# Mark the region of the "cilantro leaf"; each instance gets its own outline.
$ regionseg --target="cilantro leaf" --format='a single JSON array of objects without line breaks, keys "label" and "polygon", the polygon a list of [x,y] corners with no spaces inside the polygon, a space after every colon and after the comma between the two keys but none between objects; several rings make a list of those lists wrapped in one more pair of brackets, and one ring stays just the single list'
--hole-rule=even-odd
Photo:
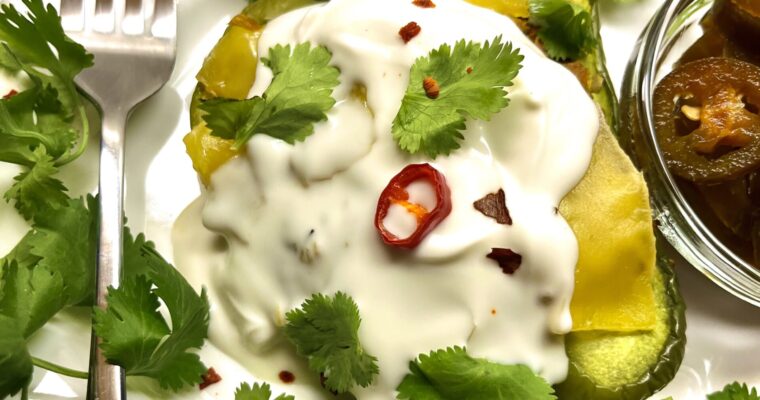
[{"label": "cilantro leaf", "polygon": [[54,165],[54,159],[46,153],[45,147],[40,146],[35,149],[33,153],[35,163],[33,167],[23,172],[14,178],[15,182],[9,191],[5,193],[4,198],[8,201],[15,201],[16,208],[25,219],[32,220],[36,212],[50,212],[65,207],[70,198],[65,194],[66,189],[62,182],[52,177],[58,170]]},{"label": "cilantro leaf", "polygon": [[590,13],[585,9],[571,0],[529,0],[530,23],[538,27],[538,36],[541,40],[549,57],[559,60],[577,59],[592,48],[596,42],[592,20]]},{"label": "cilantro leaf", "polygon": [[1,44],[0,47],[0,67],[12,73],[17,73],[21,71],[22,67],[16,59],[16,58],[5,44]]},{"label": "cilantro leaf", "polygon": [[469,356],[464,348],[455,347],[431,352],[429,355],[420,355],[418,360],[410,362],[410,372],[403,380],[397,389],[398,399],[419,400],[477,400],[481,399],[500,400],[516,399],[529,400],[544,400],[555,399],[551,385],[524,365],[501,365],[482,359],[476,359]]},{"label": "cilantro leaf", "polygon": [[315,294],[304,302],[300,309],[292,310],[286,314],[287,323],[284,328],[285,335],[295,345],[298,354],[307,358],[311,369],[324,375],[326,379],[324,383],[328,389],[342,393],[349,391],[355,383],[363,387],[368,386],[379,371],[376,357],[366,353],[359,342],[358,332],[361,321],[358,308],[352,298],[339,291],[333,298],[320,294]]},{"label": "cilantro leaf", "polygon": [[[162,387],[176,391],[187,385],[198,383],[207,369],[197,355],[188,351],[202,346],[207,335],[209,320],[209,304],[204,289],[199,296],[182,276],[156,252],[152,243],[146,242],[141,235],[134,242],[125,244],[125,256],[132,257],[139,254],[140,261],[129,260],[125,265],[143,264],[139,271],[125,271],[125,278],[119,289],[109,288],[107,310],[95,309],[94,326],[96,333],[102,340],[101,347],[109,361],[125,368],[127,375],[149,377],[157,380]],[[165,303],[171,317],[171,331],[158,310],[159,298]],[[134,243],[142,243],[139,247]]]},{"label": "cilantro leaf", "polygon": [[64,303],[60,304],[61,308],[68,305],[76,305],[92,298],[94,288],[97,229],[95,216],[97,212],[97,201],[92,196],[85,199],[68,199],[60,209],[37,210],[31,231],[24,236],[15,247],[3,260],[16,263],[19,268],[42,268],[52,274],[60,275],[63,285]]},{"label": "cilantro leaf", "polygon": [[15,262],[6,261],[2,267],[4,271],[3,277],[4,285],[3,292],[0,296],[0,314],[14,319],[17,326],[23,337],[27,338],[41,327],[61,309],[64,302],[63,279],[57,271],[51,271],[42,265],[34,268],[19,267]]},{"label": "cilantro leaf", "polygon": [[[235,400],[270,400],[272,394],[270,386],[266,383],[260,384],[256,383],[252,386],[244,382],[235,392]],[[295,400],[294,396],[290,395],[281,394],[273,400]]]},{"label": "cilantro leaf", "polygon": [[[522,57],[517,49],[513,49],[511,43],[502,43],[500,36],[484,44],[461,41],[457,42],[452,49],[447,43],[430,52],[428,56],[417,59],[411,70],[409,84],[398,113],[393,122],[392,135],[402,149],[413,154],[421,152],[433,158],[441,154],[446,155],[459,147],[459,141],[463,139],[461,132],[466,128],[465,120],[469,118],[486,120],[509,104],[504,88],[511,85],[521,66]],[[441,89],[437,98],[428,97],[422,83],[427,78],[433,78]]]},{"label": "cilantro leaf", "polygon": [[746,383],[741,385],[737,382],[733,382],[733,383],[726,385],[721,391],[713,393],[707,396],[707,400],[760,400],[760,396],[756,388],[749,388]]},{"label": "cilantro leaf", "polygon": [[262,96],[240,101],[235,100],[221,99],[206,102],[201,107],[207,114],[203,117],[214,135],[228,139],[235,139],[234,148],[240,148],[255,134],[265,134],[285,141],[291,144],[303,140],[314,132],[314,123],[327,119],[326,112],[334,106],[335,102],[332,96],[332,91],[338,84],[339,69],[329,65],[331,54],[324,46],[311,47],[309,43],[300,43],[292,51],[290,46],[277,45],[269,50],[269,58],[262,58],[262,62],[273,71],[273,81]]},{"label": "cilantro leaf", "polygon": [[27,247],[30,255],[39,258],[37,267],[44,268],[52,272],[58,272],[63,280],[65,305],[76,305],[91,299],[94,291],[97,244],[97,201],[92,196],[85,199],[70,199],[64,207],[35,215],[35,221],[31,235],[27,236],[23,245]]},{"label": "cilantro leaf", "polygon": [[[64,32],[57,12],[52,5],[45,6],[42,0],[22,0],[30,13],[24,17],[12,5],[3,5],[0,9],[0,38],[10,49],[28,74],[50,84],[58,90],[67,117],[73,116],[73,110],[80,103],[73,80],[78,73],[93,64],[93,56],[85,51],[83,46],[71,40]],[[49,71],[50,75],[43,73],[40,69]]]},{"label": "cilantro leaf", "polygon": [[[42,0],[22,0],[30,12],[23,16],[14,6],[5,4],[0,7],[0,40],[2,47],[0,54],[0,64],[8,69],[24,71],[31,79],[32,87],[9,99],[0,99],[0,160],[32,167],[35,163],[30,151],[39,146],[45,146],[47,154],[54,158],[57,166],[73,160],[83,152],[89,133],[88,123],[82,102],[74,84],[74,77],[82,70],[92,65],[93,57],[84,48],[66,36],[60,24],[60,17],[52,6],[45,6]],[[76,115],[81,122],[81,135],[72,125]],[[73,151],[73,145],[79,138],[79,146]]]},{"label": "cilantro leaf", "polygon": [[6,316],[0,315],[0,371],[4,371],[0,374],[0,398],[4,398],[8,396],[13,396],[30,384],[32,378],[33,368],[31,357],[28,352],[26,342],[14,320]]},{"label": "cilantro leaf", "polygon": [[[143,276],[137,276],[132,279],[126,280],[118,290],[109,291],[108,298],[108,312],[104,313],[100,310],[96,310],[96,319],[98,335],[109,340],[104,348],[125,349],[119,356],[119,364],[128,371],[132,370],[144,360],[148,359],[164,337],[170,333],[169,327],[158,310],[160,305],[158,297],[152,290],[152,284]],[[139,340],[139,345],[134,344],[135,339]]]}]

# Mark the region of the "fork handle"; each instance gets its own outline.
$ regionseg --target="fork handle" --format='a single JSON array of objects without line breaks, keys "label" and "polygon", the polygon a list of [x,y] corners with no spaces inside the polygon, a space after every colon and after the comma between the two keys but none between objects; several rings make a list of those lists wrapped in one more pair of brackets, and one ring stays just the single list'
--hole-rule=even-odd
[{"label": "fork handle", "polygon": [[[128,112],[120,109],[108,110],[103,109],[99,179],[99,212],[100,224],[97,266],[96,306],[104,310],[107,305],[106,297],[109,286],[119,288],[123,262],[123,214],[124,182],[124,152],[125,130]],[[125,377],[123,369],[107,362],[99,346],[100,341],[93,332],[91,344],[90,380],[87,399],[106,400],[126,400]]]}]

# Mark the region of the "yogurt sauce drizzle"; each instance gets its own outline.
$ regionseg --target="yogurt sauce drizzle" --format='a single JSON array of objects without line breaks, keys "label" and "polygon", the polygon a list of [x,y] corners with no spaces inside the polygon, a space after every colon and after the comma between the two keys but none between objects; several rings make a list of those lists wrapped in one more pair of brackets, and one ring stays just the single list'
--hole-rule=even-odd
[{"label": "yogurt sauce drizzle", "polygon": [[[562,337],[572,326],[569,310],[577,258],[577,241],[565,220],[554,209],[586,172],[598,129],[596,106],[569,71],[544,56],[508,18],[458,0],[436,0],[437,8],[425,9],[414,6],[410,0],[333,0],[327,3],[298,10],[269,22],[258,45],[263,57],[274,44],[296,44],[307,41],[328,47],[341,74],[341,84],[333,94],[338,103],[309,139],[293,146],[264,135],[255,135],[248,144],[248,155],[231,162],[214,175],[203,212],[205,226],[227,238],[225,265],[203,277],[214,301],[211,340],[263,378],[275,375],[274,366],[249,360],[281,354],[286,347],[279,332],[286,312],[314,293],[348,292],[359,305],[363,322],[359,334],[365,350],[379,358],[380,373],[371,387],[354,390],[358,399],[389,399],[407,371],[409,361],[423,353],[453,345],[466,346],[471,355],[506,364],[524,363],[553,383],[566,377],[567,362]],[[391,138],[391,125],[407,87],[409,70],[416,59],[442,44],[465,39],[483,42],[499,35],[519,48],[526,59],[513,87],[508,88],[511,104],[488,122],[468,121],[463,148],[432,160],[402,152]],[[452,195],[453,211],[414,251],[398,251],[383,245],[372,223],[379,194],[391,178],[407,164],[429,162],[446,176]],[[503,187],[514,225],[504,226],[474,210],[473,202]],[[486,258],[492,247],[510,248],[523,256],[522,267],[512,275],[505,275],[494,261]],[[271,71],[260,63],[251,96],[261,94],[271,82]],[[423,28],[420,34],[405,45],[398,35],[399,28],[414,20]],[[368,109],[350,93],[355,84],[366,85]],[[320,398],[313,389],[303,393],[294,389],[299,399]]]}]

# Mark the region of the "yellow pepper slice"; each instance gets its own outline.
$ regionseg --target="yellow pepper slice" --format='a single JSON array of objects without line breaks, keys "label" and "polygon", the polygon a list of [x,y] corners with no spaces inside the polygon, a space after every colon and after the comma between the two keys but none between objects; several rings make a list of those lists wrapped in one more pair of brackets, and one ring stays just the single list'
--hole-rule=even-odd
[{"label": "yellow pepper slice", "polygon": [[252,20],[239,14],[230,23],[228,29],[209,55],[205,60],[202,68],[197,76],[197,80],[203,85],[206,92],[213,97],[221,97],[240,100],[246,98],[255,80],[256,68],[258,61],[257,44],[263,28]]},{"label": "yellow pepper slice", "polygon": [[493,10],[499,13],[510,17],[519,18],[525,18],[529,17],[528,0],[466,0],[469,2],[476,5]]},{"label": "yellow pepper slice", "polygon": [[185,144],[187,152],[193,163],[193,167],[198,173],[203,184],[207,186],[210,182],[211,176],[217,169],[233,158],[239,155],[240,151],[233,150],[232,148],[234,141],[211,135],[211,130],[202,122],[194,127],[192,131],[184,137],[183,141]]}]

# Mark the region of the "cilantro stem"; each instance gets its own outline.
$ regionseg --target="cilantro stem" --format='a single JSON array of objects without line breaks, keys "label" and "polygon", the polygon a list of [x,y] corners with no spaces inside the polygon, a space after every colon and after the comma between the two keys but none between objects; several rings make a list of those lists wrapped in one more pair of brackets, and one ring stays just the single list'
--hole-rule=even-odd
[{"label": "cilantro stem", "polygon": [[22,389],[21,396],[21,400],[27,400],[29,399],[28,392],[28,386],[26,386]]},{"label": "cilantro stem", "polygon": [[71,369],[34,357],[32,357],[33,364],[38,367],[56,373],[66,376],[75,378],[84,379],[88,379],[89,375],[88,372],[85,372]]},{"label": "cilantro stem", "polygon": [[82,136],[77,147],[75,151],[60,159],[56,162],[56,166],[59,167],[67,164],[77,159],[83,154],[87,147],[89,139],[89,122],[86,114],[86,110],[84,106],[80,104],[78,107],[79,111],[79,117],[81,121],[82,129]]}]

